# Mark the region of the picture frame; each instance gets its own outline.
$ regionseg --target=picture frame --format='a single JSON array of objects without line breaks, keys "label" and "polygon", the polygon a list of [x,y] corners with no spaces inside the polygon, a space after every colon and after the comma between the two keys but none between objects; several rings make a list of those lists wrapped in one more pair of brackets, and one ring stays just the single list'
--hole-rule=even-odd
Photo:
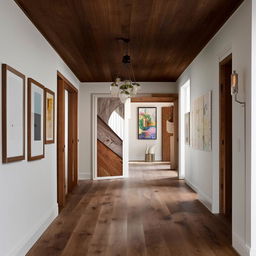
[{"label": "picture frame", "polygon": [[141,140],[157,140],[157,108],[155,107],[138,107],[138,139]]},{"label": "picture frame", "polygon": [[21,73],[15,69],[6,64],[2,64],[2,162],[7,163],[25,160],[25,83],[26,79],[25,75]]},{"label": "picture frame", "polygon": [[45,144],[53,144],[55,141],[55,93],[49,89],[47,88],[45,88]]},{"label": "picture frame", "polygon": [[45,95],[45,88],[43,85],[31,78],[28,78],[28,115],[27,120],[28,118],[28,161],[38,160],[44,158],[45,152]]}]

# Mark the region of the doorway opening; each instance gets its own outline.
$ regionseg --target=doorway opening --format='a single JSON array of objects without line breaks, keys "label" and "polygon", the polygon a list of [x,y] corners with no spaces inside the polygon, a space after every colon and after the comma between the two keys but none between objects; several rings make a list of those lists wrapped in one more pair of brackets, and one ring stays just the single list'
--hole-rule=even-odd
[{"label": "doorway opening", "polygon": [[161,176],[162,171],[164,175],[161,177],[178,178],[178,94],[149,94],[147,95],[139,96],[131,99],[131,113],[129,121],[129,159],[130,169],[133,173],[134,176],[137,171],[142,171],[148,174],[156,172]]},{"label": "doorway opening", "polygon": [[220,129],[220,150],[219,154],[220,160],[220,212],[228,221],[231,225],[232,217],[232,97],[230,91],[231,78],[232,70],[232,55],[228,55],[220,64]]},{"label": "doorway opening", "polygon": [[189,150],[190,140],[190,88],[190,80],[188,80],[181,86],[180,91],[180,132],[180,161],[179,165],[180,167],[179,178],[184,180],[185,176],[186,165],[189,165],[189,159],[187,159],[186,155],[186,151]]},{"label": "doorway opening", "polygon": [[128,131],[127,126],[128,118],[129,100],[127,100],[125,104],[121,103],[120,99],[107,94],[94,94],[92,100],[93,105],[92,122],[92,147],[93,165],[93,180],[112,179],[116,179],[126,177],[128,177],[128,162],[127,143],[128,145],[127,137]]},{"label": "doorway opening", "polygon": [[62,74],[58,72],[57,75],[57,93],[58,91],[57,100],[57,199],[60,212],[65,205],[68,194],[72,192],[74,188],[77,184],[78,170],[77,166],[78,146],[78,91]]}]

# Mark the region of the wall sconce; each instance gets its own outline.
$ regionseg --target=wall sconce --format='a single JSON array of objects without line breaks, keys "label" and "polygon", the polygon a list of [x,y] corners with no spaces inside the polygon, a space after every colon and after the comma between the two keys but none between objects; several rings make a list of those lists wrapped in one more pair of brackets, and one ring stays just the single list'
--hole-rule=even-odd
[{"label": "wall sconce", "polygon": [[239,94],[238,93],[238,73],[237,75],[236,71],[233,71],[232,75],[231,73],[231,95]]},{"label": "wall sconce", "polygon": [[242,105],[246,105],[244,104],[246,103],[239,100],[238,99],[237,97],[238,93],[238,73],[234,70],[232,74],[231,75],[231,95],[234,96],[235,96],[235,102],[236,102]]}]

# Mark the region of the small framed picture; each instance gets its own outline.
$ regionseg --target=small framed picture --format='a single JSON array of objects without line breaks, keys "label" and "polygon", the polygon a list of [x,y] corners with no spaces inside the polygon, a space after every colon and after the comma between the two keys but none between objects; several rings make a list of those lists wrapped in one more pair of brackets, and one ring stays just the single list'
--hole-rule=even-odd
[{"label": "small framed picture", "polygon": [[25,158],[25,76],[21,73],[13,68],[3,63],[2,68],[2,162],[5,163],[24,160]]},{"label": "small framed picture", "polygon": [[155,107],[138,107],[138,139],[145,140],[156,140],[157,138],[157,108]]},{"label": "small framed picture", "polygon": [[45,113],[44,115],[45,109],[45,87],[36,81],[29,77],[28,82],[28,160],[31,161],[40,159],[44,158],[45,133]]},{"label": "small framed picture", "polygon": [[55,93],[47,88],[45,88],[45,144],[49,144],[54,143],[55,139],[54,137],[55,129]]}]

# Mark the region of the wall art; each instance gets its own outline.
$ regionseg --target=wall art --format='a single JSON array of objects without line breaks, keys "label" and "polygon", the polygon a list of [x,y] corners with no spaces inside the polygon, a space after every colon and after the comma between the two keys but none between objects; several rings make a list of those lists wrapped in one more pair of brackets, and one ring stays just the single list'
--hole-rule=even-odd
[{"label": "wall art", "polygon": [[45,88],[45,144],[49,144],[54,143],[55,124],[55,93],[47,88]]},{"label": "wall art", "polygon": [[23,160],[25,159],[25,76],[21,73],[13,68],[3,63],[2,68],[2,162],[5,163]]},{"label": "wall art", "polygon": [[33,79],[29,78],[28,81],[28,161],[36,160],[44,158],[45,131],[45,114],[44,116],[45,108],[45,87]]},{"label": "wall art", "polygon": [[152,140],[156,140],[157,138],[157,108],[155,107],[138,107],[138,139],[140,139],[147,140],[145,139]]}]

